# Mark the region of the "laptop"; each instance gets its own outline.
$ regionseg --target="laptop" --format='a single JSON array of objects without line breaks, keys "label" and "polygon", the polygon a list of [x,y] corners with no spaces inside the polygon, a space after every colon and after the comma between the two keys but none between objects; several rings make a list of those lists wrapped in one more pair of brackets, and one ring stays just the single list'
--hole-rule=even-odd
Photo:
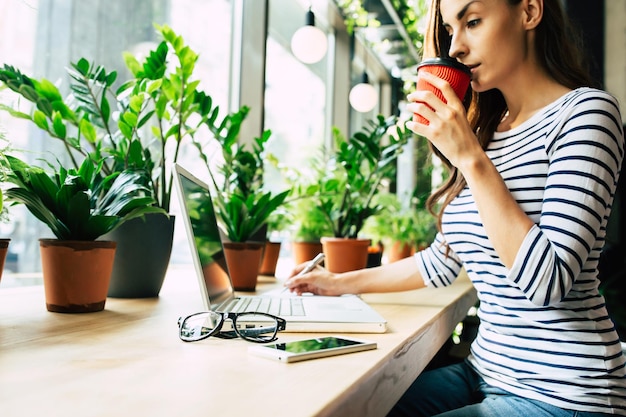
[{"label": "laptop", "polygon": [[223,250],[222,239],[208,185],[178,164],[174,164],[174,181],[179,199],[182,218],[190,247],[194,267],[205,309],[215,311],[262,311],[282,317],[287,321],[286,332],[382,333],[386,332],[386,320],[370,306],[356,295],[346,295],[334,297],[302,294],[297,296],[288,291],[271,291],[265,294],[239,295],[235,293],[229,274]]}]

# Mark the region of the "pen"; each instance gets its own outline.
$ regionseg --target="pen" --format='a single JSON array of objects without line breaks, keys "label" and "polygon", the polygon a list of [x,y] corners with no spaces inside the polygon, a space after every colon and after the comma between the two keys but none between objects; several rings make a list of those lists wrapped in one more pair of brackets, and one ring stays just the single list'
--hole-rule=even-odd
[{"label": "pen", "polygon": [[308,262],[308,263],[305,267],[297,276],[300,276],[312,271],[318,265],[323,261],[325,256],[324,253],[319,253],[315,258]]},{"label": "pen", "polygon": [[[314,257],[311,261],[309,261],[303,270],[299,272],[296,276],[300,276],[312,271],[318,265],[323,261],[325,257],[324,253],[320,253]],[[282,293],[288,290],[290,288],[286,287],[280,292]]]}]

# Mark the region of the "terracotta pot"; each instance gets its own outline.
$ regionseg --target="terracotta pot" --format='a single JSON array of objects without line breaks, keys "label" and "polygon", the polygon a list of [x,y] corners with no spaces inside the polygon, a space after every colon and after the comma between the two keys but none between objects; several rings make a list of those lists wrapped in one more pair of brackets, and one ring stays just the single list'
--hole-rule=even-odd
[{"label": "terracotta pot", "polygon": [[260,275],[275,276],[276,268],[280,253],[281,246],[281,242],[273,242],[267,241],[265,245],[260,268],[259,273]]},{"label": "terracotta pot", "polygon": [[406,243],[402,243],[396,240],[392,245],[389,250],[388,257],[388,262],[391,263],[410,256],[414,253],[414,249],[412,245]]},{"label": "terracotta pot", "polygon": [[227,265],[234,289],[238,291],[255,291],[258,277],[259,270],[265,244],[264,242],[224,242],[223,245]]},{"label": "terracotta pot", "polygon": [[323,237],[321,240],[325,257],[325,266],[327,270],[334,273],[339,273],[366,268],[368,257],[368,248],[371,243],[371,239],[351,239],[345,238]]},{"label": "terracotta pot", "polygon": [[8,251],[8,247],[11,239],[5,238],[1,239],[0,240],[0,280],[1,280],[5,262]]},{"label": "terracotta pot", "polygon": [[323,251],[322,243],[318,241],[319,242],[292,242],[293,254],[294,261],[296,265],[312,260],[316,256]]},{"label": "terracotta pot", "polygon": [[111,241],[63,241],[52,239],[40,239],[40,247],[46,306],[48,311],[66,313],[80,313],[100,311],[104,309],[116,250],[116,243]]}]

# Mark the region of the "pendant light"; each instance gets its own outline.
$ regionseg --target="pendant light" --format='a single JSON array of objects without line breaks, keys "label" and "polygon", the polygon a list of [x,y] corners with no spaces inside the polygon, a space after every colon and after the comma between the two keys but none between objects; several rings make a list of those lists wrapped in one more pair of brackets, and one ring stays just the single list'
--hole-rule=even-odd
[{"label": "pendant light", "polygon": [[[358,112],[365,113],[372,111],[378,102],[378,94],[374,86],[369,83],[369,79],[367,73],[367,51],[365,45],[366,43],[364,39],[363,42],[364,60],[363,58],[364,68],[360,83],[356,84],[351,90],[349,94],[349,101],[351,106]],[[353,43],[352,48],[355,48],[354,42],[355,38],[353,38]]]},{"label": "pendant light", "polygon": [[[360,83],[359,83],[352,88],[349,94],[349,103],[357,112],[366,113],[372,111],[378,102],[378,93],[374,86],[369,83],[369,79],[367,73],[367,42],[364,35],[362,38],[363,53],[364,59],[363,72]],[[356,37],[353,35],[351,44],[352,56],[354,55]],[[363,7],[366,11],[369,10],[369,0],[365,0]]]},{"label": "pendant light", "polygon": [[349,101],[351,105],[356,111],[364,113],[372,111],[378,102],[378,94],[374,86],[369,83],[367,72],[364,70],[360,83],[354,86],[349,93]]},{"label": "pendant light", "polygon": [[294,34],[291,40],[291,49],[296,58],[307,64],[311,64],[319,62],[326,54],[328,45],[326,35],[322,30],[315,26],[315,17],[310,7],[306,15],[306,21],[305,25],[297,30]]}]

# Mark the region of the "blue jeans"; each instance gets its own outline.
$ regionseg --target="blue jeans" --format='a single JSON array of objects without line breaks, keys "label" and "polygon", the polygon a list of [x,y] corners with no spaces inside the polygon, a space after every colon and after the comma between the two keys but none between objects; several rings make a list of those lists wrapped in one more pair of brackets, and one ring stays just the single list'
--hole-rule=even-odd
[{"label": "blue jeans", "polygon": [[608,416],[609,414],[567,410],[539,401],[524,398],[486,384],[480,376],[472,370],[470,366],[464,362],[425,372],[419,376],[403,395],[387,416],[395,416],[427,417],[530,417],[593,417]]}]

